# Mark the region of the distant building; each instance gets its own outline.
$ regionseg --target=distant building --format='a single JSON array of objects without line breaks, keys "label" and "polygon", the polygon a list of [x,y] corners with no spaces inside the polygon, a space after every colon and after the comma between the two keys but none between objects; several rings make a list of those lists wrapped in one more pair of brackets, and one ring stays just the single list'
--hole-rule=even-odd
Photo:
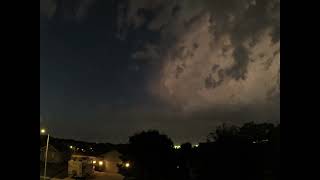
[{"label": "distant building", "polygon": [[[67,161],[68,158],[66,153],[62,153],[64,152],[58,150],[58,149],[51,145],[50,144],[48,148],[47,161],[49,163],[61,163]],[[40,148],[40,161],[44,162],[45,160],[46,146]]]},{"label": "distant building", "polygon": [[101,157],[105,160],[106,164],[106,171],[109,172],[114,173],[118,173],[119,170],[117,165],[121,163],[121,159],[120,158],[121,154],[117,151],[115,150],[111,150],[113,151],[110,151],[100,155],[100,157]]}]

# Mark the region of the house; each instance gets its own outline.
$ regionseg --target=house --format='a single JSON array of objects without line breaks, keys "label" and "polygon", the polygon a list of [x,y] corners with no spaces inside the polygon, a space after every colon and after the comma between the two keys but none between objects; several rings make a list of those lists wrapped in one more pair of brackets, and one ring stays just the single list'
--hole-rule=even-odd
[{"label": "house", "polygon": [[109,172],[114,173],[118,173],[119,169],[118,168],[118,164],[122,163],[120,158],[121,154],[117,151],[115,150],[111,150],[113,151],[110,151],[100,155],[100,157],[101,157],[105,160],[106,164],[106,171]]},{"label": "house", "polygon": [[[66,161],[67,159],[67,154],[60,151],[55,147],[51,145],[48,146],[47,162],[50,163],[61,163]],[[40,148],[40,161],[44,162],[45,160],[46,146]]]}]

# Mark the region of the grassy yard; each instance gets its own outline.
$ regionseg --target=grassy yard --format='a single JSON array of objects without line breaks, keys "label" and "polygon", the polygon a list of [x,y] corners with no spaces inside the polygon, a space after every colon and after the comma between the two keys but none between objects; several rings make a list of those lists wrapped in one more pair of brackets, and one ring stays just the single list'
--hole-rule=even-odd
[{"label": "grassy yard", "polygon": [[[66,163],[52,164],[54,163],[48,163],[47,166],[47,175],[48,177],[63,178],[67,177],[67,172],[68,164]],[[44,163],[42,162],[40,162],[40,176],[43,176],[44,170]]]}]

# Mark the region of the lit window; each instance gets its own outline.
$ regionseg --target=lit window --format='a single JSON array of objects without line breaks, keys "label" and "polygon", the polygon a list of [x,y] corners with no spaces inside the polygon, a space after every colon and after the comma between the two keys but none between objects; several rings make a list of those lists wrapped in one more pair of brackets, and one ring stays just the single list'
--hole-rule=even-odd
[{"label": "lit window", "polygon": [[103,161],[99,161],[99,165],[102,166],[103,165]]},{"label": "lit window", "polygon": [[127,163],[125,163],[125,167],[128,168],[130,167],[130,165],[127,161]]}]

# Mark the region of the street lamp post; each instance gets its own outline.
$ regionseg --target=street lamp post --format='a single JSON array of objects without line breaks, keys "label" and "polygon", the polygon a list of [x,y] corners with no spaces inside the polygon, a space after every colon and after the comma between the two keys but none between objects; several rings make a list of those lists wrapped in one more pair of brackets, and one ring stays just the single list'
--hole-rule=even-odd
[{"label": "street lamp post", "polygon": [[[48,151],[49,141],[50,137],[48,132],[47,134],[47,142],[46,146],[45,159],[44,175],[44,180],[46,179],[46,175],[47,165],[47,159]],[[45,134],[46,130],[45,132],[45,129],[41,129],[41,133],[44,134]]]}]

